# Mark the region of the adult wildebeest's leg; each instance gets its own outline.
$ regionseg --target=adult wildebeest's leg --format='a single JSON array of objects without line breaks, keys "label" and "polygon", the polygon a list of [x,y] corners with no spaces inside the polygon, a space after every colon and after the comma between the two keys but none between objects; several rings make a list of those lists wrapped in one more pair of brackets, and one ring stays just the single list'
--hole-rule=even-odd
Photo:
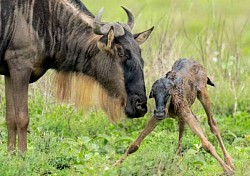
[{"label": "adult wildebeest's leg", "polygon": [[208,123],[210,127],[211,132],[215,135],[223,152],[224,156],[224,159],[226,163],[227,164],[233,169],[235,169],[235,167],[232,161],[232,159],[228,152],[227,151],[225,147],[222,139],[216,122],[211,111],[210,106],[210,101],[207,90],[205,87],[203,90],[198,92],[198,96],[197,96],[199,100],[203,106],[207,115],[208,119]]},{"label": "adult wildebeest's leg", "polygon": [[10,78],[10,77],[5,76],[5,86],[6,104],[6,121],[8,133],[8,141],[7,148],[8,146],[8,151],[13,151],[15,150],[16,142],[16,131],[17,129],[15,121],[15,112],[13,96],[12,85]]},{"label": "adult wildebeest's leg", "polygon": [[122,163],[126,158],[129,154],[133,153],[138,150],[140,145],[142,141],[146,136],[152,132],[157,125],[160,120],[156,119],[155,117],[151,117],[151,118],[144,129],[143,130],[137,138],[130,146],[125,153],[124,156],[123,156],[113,165],[117,165]]},{"label": "adult wildebeest's leg", "polygon": [[16,59],[8,60],[8,64],[10,73],[10,78],[12,86],[12,90],[15,110],[15,121],[17,130],[18,138],[18,147],[19,151],[23,153],[27,150],[27,128],[29,123],[28,112],[28,87],[30,79],[31,74],[31,70],[29,67],[25,66],[22,67],[22,62],[20,62]]},{"label": "adult wildebeest's leg", "polygon": [[182,112],[181,116],[189,126],[194,133],[200,138],[202,145],[203,148],[209,153],[219,162],[223,169],[225,173],[229,174],[233,174],[233,170],[230,167],[230,166],[225,163],[220,157],[217,153],[214,147],[208,140],[205,136],[200,125],[200,122],[195,118],[190,109],[188,109],[188,112]]},{"label": "adult wildebeest's leg", "polygon": [[179,121],[179,137],[177,150],[177,154],[180,155],[181,155],[182,149],[182,142],[185,126],[185,121],[184,120],[180,118]]}]

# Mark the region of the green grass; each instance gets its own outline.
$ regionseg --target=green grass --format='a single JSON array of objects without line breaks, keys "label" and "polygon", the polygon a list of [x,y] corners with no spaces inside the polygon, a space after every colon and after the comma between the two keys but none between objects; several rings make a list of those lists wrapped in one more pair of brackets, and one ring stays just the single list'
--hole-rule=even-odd
[{"label": "green grass", "polygon": [[[109,175],[212,175],[219,175],[222,171],[217,161],[208,154],[201,148],[199,139],[188,129],[186,129],[183,144],[183,158],[175,155],[178,136],[177,124],[175,120],[171,119],[164,120],[143,142],[139,150],[127,158],[121,166],[115,168],[111,165],[122,155],[124,151],[137,136],[145,124],[148,117],[142,119],[128,120],[118,125],[110,124],[105,116],[102,112],[93,112],[83,118],[81,112],[76,112],[70,107],[63,107],[52,104],[42,117],[35,116],[36,114],[31,115],[31,124],[29,130],[28,151],[25,156],[7,154],[6,149],[6,141],[7,135],[4,127],[0,129],[1,133],[0,142],[2,143],[0,153],[0,173],[3,175]],[[249,171],[250,157],[250,142],[249,129],[250,119],[248,113],[238,112],[236,117],[226,116],[216,117],[226,146],[234,159],[237,168],[236,175],[248,175]],[[216,139],[211,133],[205,119],[204,114],[199,114],[205,133],[221,155]],[[75,116],[72,116],[69,124],[65,117],[73,111]],[[38,104],[32,104],[31,107],[37,107]],[[1,123],[5,123],[2,118]]]},{"label": "green grass", "polygon": [[[120,167],[111,166],[122,154],[143,128],[152,113],[154,107],[153,100],[149,100],[149,112],[144,118],[125,120],[119,124],[111,124],[104,113],[98,110],[94,110],[88,113],[75,109],[70,105],[60,105],[55,102],[51,88],[51,72],[49,72],[36,83],[30,86],[29,103],[30,121],[28,139],[28,151],[25,156],[9,154],[6,150],[7,132],[5,121],[5,113],[4,84],[3,77],[0,77],[0,175],[91,175],[102,176],[119,175],[123,176],[132,175],[163,175],[170,176],[175,175],[184,176],[199,175],[212,176],[221,174],[222,170],[218,162],[202,149],[199,139],[187,128],[185,132],[183,144],[183,157],[176,156],[176,151],[178,136],[178,126],[176,120],[168,119],[161,122],[152,133],[143,141],[139,150],[127,158]],[[84,3],[95,15],[101,7],[105,7],[103,21],[127,21],[126,15],[120,7],[122,5],[132,10],[135,15],[136,23],[134,33],[156,26],[154,31],[147,42],[142,46],[145,63],[145,78],[148,93],[153,82],[167,72],[175,60],[179,58],[193,58],[205,66],[212,81],[216,84],[215,88],[208,87],[214,113],[227,149],[232,156],[237,169],[235,175],[240,176],[246,176],[250,175],[250,83],[249,71],[250,61],[250,33],[249,10],[250,2],[246,1],[220,0],[175,0],[155,0],[121,1],[85,0]],[[205,113],[197,101],[192,108],[199,118],[206,135],[215,146],[220,155],[222,154],[215,138],[209,130]]]}]

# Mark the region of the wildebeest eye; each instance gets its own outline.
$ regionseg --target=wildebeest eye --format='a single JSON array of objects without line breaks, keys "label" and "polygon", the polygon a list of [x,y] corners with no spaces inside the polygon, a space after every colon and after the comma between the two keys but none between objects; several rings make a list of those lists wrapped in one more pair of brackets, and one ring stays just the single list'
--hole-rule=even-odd
[{"label": "wildebeest eye", "polygon": [[116,46],[116,50],[119,57],[123,57],[124,55],[124,51],[122,47],[123,46],[117,45]]},{"label": "wildebeest eye", "polygon": [[130,58],[130,51],[128,50],[126,50],[124,54],[125,58],[128,59]]}]

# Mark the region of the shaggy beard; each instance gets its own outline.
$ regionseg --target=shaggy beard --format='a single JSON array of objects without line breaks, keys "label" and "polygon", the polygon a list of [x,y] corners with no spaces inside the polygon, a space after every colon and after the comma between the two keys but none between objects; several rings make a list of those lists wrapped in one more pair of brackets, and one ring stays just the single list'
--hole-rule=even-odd
[{"label": "shaggy beard", "polygon": [[56,97],[59,102],[69,102],[73,103],[76,107],[83,108],[86,110],[92,107],[100,108],[104,110],[107,114],[111,122],[117,122],[124,118],[124,110],[126,98],[122,97],[111,97],[103,87],[96,81],[92,78],[88,76],[84,75],[80,73],[75,73],[57,72],[54,79],[55,87],[55,91]]}]

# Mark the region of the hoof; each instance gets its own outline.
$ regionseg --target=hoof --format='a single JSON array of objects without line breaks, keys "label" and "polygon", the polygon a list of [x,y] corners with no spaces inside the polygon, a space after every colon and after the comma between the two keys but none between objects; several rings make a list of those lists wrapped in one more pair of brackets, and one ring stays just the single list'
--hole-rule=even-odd
[{"label": "hoof", "polygon": [[233,176],[234,174],[234,170],[230,168],[232,167],[228,166],[227,167],[225,171],[224,169],[224,173],[221,175],[226,176]]},{"label": "hoof", "polygon": [[123,158],[121,158],[115,162],[115,163],[111,166],[116,167],[122,164],[125,159]]},{"label": "hoof", "polygon": [[236,168],[233,163],[231,157],[227,157],[229,158],[225,158],[224,160],[227,165],[233,170],[236,170]]}]

